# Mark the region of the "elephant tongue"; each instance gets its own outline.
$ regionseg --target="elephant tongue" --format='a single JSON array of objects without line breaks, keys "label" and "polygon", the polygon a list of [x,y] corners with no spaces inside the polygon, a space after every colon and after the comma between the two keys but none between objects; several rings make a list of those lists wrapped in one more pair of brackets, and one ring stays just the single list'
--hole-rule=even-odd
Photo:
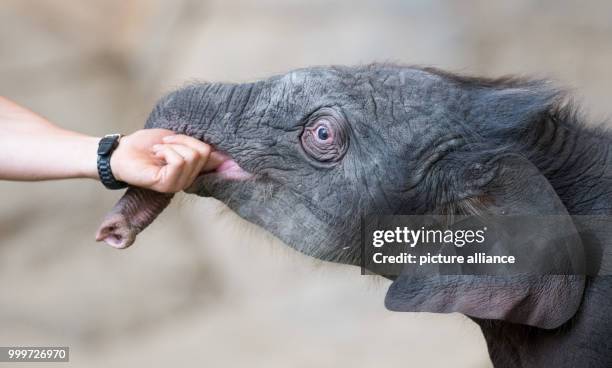
[{"label": "elephant tongue", "polygon": [[174,194],[160,193],[145,189],[130,187],[109,213],[105,217],[96,234],[96,241],[103,241],[116,248],[121,249],[128,247],[134,243],[136,236],[150,224],[169,204]]}]

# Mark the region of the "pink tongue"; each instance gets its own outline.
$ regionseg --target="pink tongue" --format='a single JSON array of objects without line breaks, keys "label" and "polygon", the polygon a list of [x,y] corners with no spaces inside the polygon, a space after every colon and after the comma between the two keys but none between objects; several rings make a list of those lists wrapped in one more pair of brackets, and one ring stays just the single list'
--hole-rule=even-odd
[{"label": "pink tongue", "polygon": [[215,170],[214,172],[221,177],[226,179],[235,180],[244,180],[252,177],[253,175],[243,170],[235,161],[231,159],[227,159],[220,164]]}]

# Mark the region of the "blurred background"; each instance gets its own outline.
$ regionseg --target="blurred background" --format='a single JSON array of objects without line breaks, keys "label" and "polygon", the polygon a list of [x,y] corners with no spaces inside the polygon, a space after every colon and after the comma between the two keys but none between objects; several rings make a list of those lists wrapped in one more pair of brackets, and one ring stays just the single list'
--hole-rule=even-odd
[{"label": "blurred background", "polygon": [[[70,346],[71,367],[153,367],[205,365],[216,367],[490,367],[485,344],[475,324],[460,315],[390,313],[383,308],[383,297],[390,282],[360,275],[358,268],[319,263],[293,251],[263,231],[239,219],[215,200],[180,196],[128,251],[118,251],[93,242],[94,233],[105,212],[111,208],[121,193],[106,191],[97,181],[78,180],[65,182],[23,183],[0,182],[0,346],[23,345]],[[97,136],[116,131],[128,133],[141,128],[156,99],[165,92],[195,80],[244,82],[315,64],[358,64],[376,61],[432,65],[460,72],[491,76],[518,74],[552,78],[571,89],[595,122],[611,114],[612,2],[531,1],[493,2],[485,0],[455,1],[396,0],[359,1],[235,0],[61,0],[3,0],[0,4],[0,95],[13,99],[66,128]]]}]

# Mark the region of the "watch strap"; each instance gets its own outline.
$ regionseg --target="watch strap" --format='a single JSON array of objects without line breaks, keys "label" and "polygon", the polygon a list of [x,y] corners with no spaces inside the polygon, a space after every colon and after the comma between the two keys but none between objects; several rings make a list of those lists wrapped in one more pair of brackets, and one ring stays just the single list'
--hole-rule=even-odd
[{"label": "watch strap", "polygon": [[119,144],[120,134],[111,134],[103,137],[100,141],[98,145],[97,167],[100,180],[105,187],[113,190],[126,188],[128,184],[124,182],[116,180],[112,172],[110,161],[112,154]]}]

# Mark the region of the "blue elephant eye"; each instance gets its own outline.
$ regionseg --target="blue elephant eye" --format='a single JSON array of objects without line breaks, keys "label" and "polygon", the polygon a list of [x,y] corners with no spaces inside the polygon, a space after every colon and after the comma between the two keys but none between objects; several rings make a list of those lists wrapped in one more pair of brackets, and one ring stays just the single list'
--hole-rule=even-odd
[{"label": "blue elephant eye", "polygon": [[316,129],[318,130],[316,131],[317,135],[318,138],[323,141],[327,140],[329,137],[329,133],[327,128],[323,126],[320,127]]}]

